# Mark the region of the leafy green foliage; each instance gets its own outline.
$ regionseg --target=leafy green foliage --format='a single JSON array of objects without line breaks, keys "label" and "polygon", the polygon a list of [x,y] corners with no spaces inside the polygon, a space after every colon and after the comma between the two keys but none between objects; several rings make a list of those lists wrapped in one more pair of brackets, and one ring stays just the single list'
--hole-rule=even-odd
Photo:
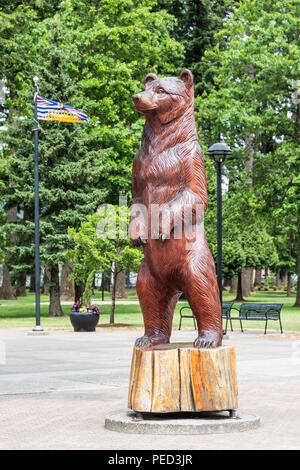
[{"label": "leafy green foliage", "polygon": [[89,275],[86,282],[85,288],[82,299],[82,303],[84,307],[83,307],[85,312],[87,310],[85,309],[91,305],[92,294],[93,290],[93,284],[95,272],[93,269]]},{"label": "leafy green foliage", "polygon": [[68,226],[77,229],[88,214],[93,214],[101,202],[117,203],[118,193],[130,193],[131,183],[131,162],[139,144],[143,121],[134,108],[131,96],[140,89],[144,75],[151,70],[163,73],[176,72],[175,62],[182,56],[183,47],[168,35],[175,19],[165,12],[152,12],[153,0],[119,0],[95,2],[91,1],[68,0],[47,3],[43,1],[8,2],[0,13],[2,22],[0,27],[3,34],[0,59],[1,77],[5,78],[9,93],[2,109],[7,129],[1,133],[1,139],[5,144],[1,153],[4,164],[3,176],[5,180],[3,198],[6,208],[17,206],[20,216],[16,224],[3,227],[6,233],[14,229],[16,242],[11,248],[10,265],[12,276],[15,280],[24,273],[32,271],[34,252],[34,232],[33,211],[34,207],[33,142],[33,76],[39,76],[39,95],[82,109],[88,114],[90,122],[83,124],[70,124],[55,122],[41,122],[39,136],[40,207],[41,261],[43,266],[50,268],[64,262],[69,241],[67,231]]},{"label": "leafy green foliage", "polygon": [[[202,134],[206,144],[223,139],[232,147],[232,160],[225,160],[224,172],[229,181],[228,196],[223,198],[224,219],[223,242],[225,273],[232,274],[237,266],[262,266],[295,271],[296,265],[296,241],[300,236],[297,232],[297,209],[299,205],[299,155],[300,151],[299,128],[299,105],[293,98],[294,81],[299,77],[300,58],[299,47],[299,2],[286,0],[272,2],[268,0],[258,1],[245,0],[234,7],[233,12],[216,35],[220,43],[206,52],[203,63],[214,78],[214,83],[210,90],[197,99],[198,119],[202,127]],[[208,212],[208,221],[213,219]]]},{"label": "leafy green foliage", "polygon": [[86,282],[88,277],[92,271],[103,272],[110,270],[112,266],[115,273],[128,269],[138,270],[142,257],[141,250],[132,248],[127,231],[127,227],[129,219],[129,214],[127,208],[120,209],[118,206],[109,205],[100,207],[96,213],[87,217],[87,220],[82,223],[79,229],[69,228],[69,236],[72,246],[68,251],[68,258],[73,262],[73,277],[77,283],[82,282]]},{"label": "leafy green foliage", "polygon": [[88,216],[86,221],[82,223],[80,227],[77,231],[73,228],[69,228],[69,234],[70,240],[73,246],[68,250],[68,256],[73,265],[73,272],[72,276],[77,283],[82,282],[88,284],[91,274],[95,272],[104,272],[112,270],[113,275],[112,298],[111,323],[114,323],[115,295],[116,281],[119,273],[128,269],[135,271],[139,269],[140,264],[143,257],[141,250],[132,248],[128,233],[127,227],[129,222],[129,210],[125,207],[106,205],[99,208],[96,214]]},{"label": "leafy green foliage", "polygon": [[212,76],[210,71],[202,61],[205,51],[211,50],[219,41],[215,34],[222,28],[223,23],[232,11],[233,7],[237,2],[230,0],[187,0],[183,1],[179,0],[158,0],[157,9],[162,8],[166,9],[170,14],[174,15],[177,21],[173,26],[172,36],[185,46],[185,54],[182,63],[183,67],[191,70],[194,76],[196,95],[201,95],[203,91],[207,89],[212,81]]},{"label": "leafy green foliage", "polygon": [[[300,104],[295,99],[295,84],[299,78],[299,0],[245,0],[241,1],[151,0],[70,0],[60,1],[32,0],[26,1],[0,0],[0,74],[9,92],[0,110],[5,126],[1,128],[0,173],[0,202],[4,210],[18,206],[17,222],[4,224],[0,236],[0,259],[9,248],[9,261],[13,280],[17,282],[25,272],[32,272],[34,254],[33,191],[33,75],[39,75],[40,94],[83,110],[88,114],[90,122],[85,124],[41,123],[40,146],[41,255],[43,266],[50,267],[64,262],[70,242],[75,250],[76,276],[85,283],[95,265],[108,271],[112,265],[125,266],[135,262],[130,246],[122,246],[118,253],[116,245],[98,245],[93,234],[97,206],[102,203],[118,204],[119,192],[130,197],[132,159],[139,145],[144,119],[137,114],[130,96],[141,89],[144,75],[150,72],[175,75],[184,67],[190,68],[195,76],[197,119],[201,144],[205,153],[207,147],[223,138],[232,147],[233,159],[225,162],[223,170],[228,182],[228,189],[223,196],[223,262],[225,278],[236,274],[245,266],[263,266],[284,272],[296,272],[299,253]],[[216,171],[211,161],[205,157],[210,205],[205,218],[207,235],[212,251],[216,257]],[[1,208],[0,221],[2,226],[4,214]],[[66,233],[71,226],[71,239]]]}]

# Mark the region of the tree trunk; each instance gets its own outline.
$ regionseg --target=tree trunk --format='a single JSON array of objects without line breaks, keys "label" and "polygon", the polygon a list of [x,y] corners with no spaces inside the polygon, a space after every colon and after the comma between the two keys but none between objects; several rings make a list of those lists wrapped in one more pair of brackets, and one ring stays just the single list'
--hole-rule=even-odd
[{"label": "tree trunk", "polygon": [[268,277],[269,273],[269,272],[268,268],[265,268],[265,279]]},{"label": "tree trunk", "polygon": [[[9,261],[10,256],[9,249],[4,262],[3,271],[3,277],[2,286],[0,289],[0,298],[7,300],[17,300],[16,292],[10,281],[10,274],[9,269],[7,265]],[[7,210],[6,217],[6,223],[16,222],[17,218],[17,208],[16,206]],[[15,245],[16,241],[16,237],[14,231],[8,235],[8,240],[11,245]]]},{"label": "tree trunk", "polygon": [[283,283],[284,287],[287,287],[287,272],[285,272],[283,278]]},{"label": "tree trunk", "polygon": [[85,286],[84,283],[78,283],[80,284],[75,283],[75,302],[76,302],[81,298],[82,298]]},{"label": "tree trunk", "polygon": [[261,285],[262,269],[260,268],[258,268],[255,270],[255,274],[254,285],[256,287]]},{"label": "tree trunk", "polygon": [[126,278],[125,283],[126,287],[129,288],[131,287],[130,282],[130,269],[127,269],[126,271],[125,280]]},{"label": "tree trunk", "polygon": [[128,296],[126,292],[126,275],[124,271],[122,271],[118,274],[117,278],[116,289],[116,297],[117,299],[128,298]]},{"label": "tree trunk", "polygon": [[104,272],[102,276],[102,280],[103,286],[105,291],[110,292],[111,282],[111,271],[107,271],[109,272]]},{"label": "tree trunk", "polygon": [[297,246],[297,274],[298,278],[297,283],[297,288],[296,301],[294,305],[294,307],[300,307],[300,206],[299,204],[298,211],[298,227]]},{"label": "tree trunk", "polygon": [[8,267],[5,264],[3,267],[3,277],[2,286],[0,289],[0,297],[1,299],[10,300],[15,300],[17,299],[16,292],[12,285],[10,281],[10,275]]},{"label": "tree trunk", "polygon": [[279,291],[281,289],[281,285],[280,272],[277,272],[276,275],[276,287]]},{"label": "tree trunk", "polygon": [[254,289],[254,280],[255,268],[251,267],[250,270],[251,268],[250,279],[250,291],[252,292]]},{"label": "tree trunk", "polygon": [[62,266],[61,276],[60,295],[60,299],[63,301],[73,301],[74,303],[75,295],[75,291],[74,280],[70,280],[68,279],[69,275],[73,272],[71,263],[67,262],[64,266]]},{"label": "tree trunk", "polygon": [[44,270],[43,280],[43,284],[42,291],[44,295],[50,295],[50,288],[49,284],[50,280],[50,272],[46,267]]},{"label": "tree trunk", "polygon": [[[250,173],[251,174],[253,168],[254,154],[253,144],[254,138],[254,134],[249,132],[245,132],[245,152],[247,159],[245,163],[245,169],[246,173]],[[252,178],[251,176],[248,176],[251,184],[253,183]]]},{"label": "tree trunk", "polygon": [[16,290],[16,294],[18,297],[21,296],[25,297],[27,295],[26,290],[26,286],[24,285],[19,285],[21,286],[17,286]]},{"label": "tree trunk", "polygon": [[64,314],[61,307],[60,300],[59,276],[59,270],[58,265],[53,267],[50,270],[50,280],[53,285],[50,286],[50,300],[49,311],[48,316],[63,316]]},{"label": "tree trunk", "polygon": [[[245,134],[244,138],[245,144],[245,153],[246,157],[245,166],[245,171],[248,175],[248,178],[251,185],[253,185],[252,173],[254,162],[254,156],[255,134],[249,131],[246,131]],[[248,77],[252,80],[254,80],[255,76],[255,72],[254,68],[252,64],[248,64],[247,69],[247,73]]]},{"label": "tree trunk", "polygon": [[244,301],[242,289],[242,273],[239,273],[238,275],[237,290],[237,294],[235,300],[236,301]]},{"label": "tree trunk", "polygon": [[115,270],[113,276],[112,295],[112,299],[110,315],[110,324],[114,324],[115,303],[116,297],[116,289],[117,279],[119,274],[117,270],[116,269],[116,265],[114,269]]},{"label": "tree trunk", "polygon": [[291,295],[291,273],[287,273],[287,297],[290,297]]},{"label": "tree trunk", "polygon": [[237,292],[238,276],[234,276],[231,280],[231,284],[230,293],[236,294]]},{"label": "tree trunk", "polygon": [[33,274],[31,274],[30,279],[30,284],[29,291],[31,292],[35,292],[35,275]]},{"label": "tree trunk", "polygon": [[246,267],[242,269],[242,293],[243,297],[250,297],[251,293],[251,269],[250,267]]},{"label": "tree trunk", "polygon": [[16,293],[17,296],[26,296],[26,273],[23,273],[20,278],[17,284]]}]

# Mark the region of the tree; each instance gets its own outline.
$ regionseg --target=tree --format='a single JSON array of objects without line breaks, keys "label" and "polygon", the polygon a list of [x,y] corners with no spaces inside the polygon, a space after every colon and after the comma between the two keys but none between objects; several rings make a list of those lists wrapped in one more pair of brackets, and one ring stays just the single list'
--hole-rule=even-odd
[{"label": "tree", "polygon": [[[5,240],[0,230],[0,264],[2,264],[5,258]],[[0,210],[0,226],[1,228],[4,223],[5,219],[4,211],[2,210]]]},{"label": "tree", "polygon": [[[93,149],[88,131],[78,124],[69,124],[53,122],[42,122],[39,137],[40,165],[39,163],[41,218],[40,222],[41,238],[41,263],[50,271],[50,300],[49,315],[53,316],[62,315],[59,292],[58,265],[64,263],[66,246],[68,241],[67,230],[68,225],[78,226],[86,215],[96,210],[98,204],[102,201],[104,192],[102,188],[104,166],[101,160],[101,152]],[[7,131],[5,135],[7,149],[14,148],[14,153],[9,156],[9,167],[10,177],[14,184],[7,186],[5,197],[6,205],[15,206],[24,211],[28,218],[16,223],[14,229],[18,237],[24,241],[13,249],[10,263],[14,274],[20,269],[20,265],[26,263],[27,255],[34,252],[33,193],[33,146],[31,129],[33,129],[32,108],[29,104],[31,92],[29,82],[23,91],[23,103],[28,103],[23,116],[17,115],[7,121]],[[76,102],[81,95],[80,87],[72,79],[76,71],[77,54],[73,46],[63,44],[64,35],[63,26],[57,16],[35,29],[42,36],[43,48],[39,48],[39,60],[33,66],[33,72],[40,77],[43,94],[59,101],[76,106]],[[22,136],[22,146],[20,140],[20,131]]]},{"label": "tree", "polygon": [[72,266],[67,262],[62,266],[61,273],[60,292],[60,296],[61,300],[70,301],[74,301],[75,299],[75,289],[74,282],[73,280],[69,280],[69,277],[72,272]]},{"label": "tree", "polygon": [[[223,275],[225,279],[231,279],[238,275],[238,287],[236,300],[243,300],[243,292],[245,288],[242,283],[242,272],[244,268],[249,267],[259,268],[263,266],[273,269],[277,266],[278,260],[277,250],[272,237],[268,232],[266,222],[263,218],[259,218],[256,211],[251,206],[251,201],[247,210],[244,206],[246,199],[241,197],[240,190],[243,194],[243,188],[241,180],[235,187],[232,185],[231,189],[223,195]],[[215,227],[216,223],[215,207],[208,208],[206,220],[206,228],[207,236],[213,255],[216,260],[217,252],[217,240]]]},{"label": "tree", "polygon": [[224,22],[231,13],[234,6],[237,2],[230,0],[223,0],[219,1],[211,0],[187,0],[183,1],[179,0],[159,0],[156,9],[165,8],[170,14],[174,15],[177,20],[173,27],[172,36],[185,46],[185,52],[181,67],[190,69],[194,75],[195,91],[195,95],[201,95],[203,91],[209,88],[212,81],[212,77],[202,60],[205,52],[213,48],[218,41],[215,34],[222,28]]},{"label": "tree", "polygon": [[99,146],[111,149],[105,160],[109,169],[105,174],[109,191],[105,202],[118,205],[118,193],[131,194],[131,175],[132,159],[138,148],[144,122],[142,117],[137,113],[132,101],[132,95],[138,92],[143,85],[143,77],[150,72],[169,74],[177,73],[183,53],[183,46],[170,37],[175,19],[164,11],[153,11],[157,0],[133,0],[129,4],[127,0],[104,0],[95,5],[94,0],[68,0],[62,19],[68,30],[68,41],[80,49],[80,59],[79,72],[88,114],[93,117],[97,124],[92,131]]},{"label": "tree", "polygon": [[[59,298],[58,265],[65,262],[65,250],[68,244],[67,226],[78,227],[84,218],[95,211],[99,203],[104,201],[115,202],[119,191],[129,192],[131,184],[131,162],[137,148],[143,122],[133,107],[131,96],[140,88],[144,74],[158,67],[161,72],[175,71],[175,60],[181,56],[183,48],[168,35],[174,19],[165,12],[152,12],[151,7],[156,3],[151,0],[133,1],[129,10],[127,0],[104,1],[95,5],[94,1],[69,0],[62,3],[53,3],[53,8],[44,2],[30,2],[26,5],[11,2],[4,16],[9,23],[7,30],[8,37],[1,63],[10,93],[5,103],[7,118],[7,132],[2,134],[7,147],[5,156],[9,163],[10,180],[6,187],[4,198],[7,208],[16,203],[19,211],[23,210],[23,218],[15,224],[17,244],[9,261],[14,277],[33,268],[33,210],[32,77],[37,74],[40,79],[40,95],[72,105],[87,112],[91,123],[84,126],[58,123],[45,123],[41,125],[40,140],[41,264],[50,271],[50,315],[62,315]],[[13,33],[14,15],[18,18],[20,26]],[[9,46],[14,45],[10,63],[8,54]],[[21,21],[25,10],[27,15],[25,23]]]},{"label": "tree", "polygon": [[[12,122],[16,125],[14,118],[22,109],[20,96],[24,89],[24,74],[31,69],[28,46],[32,32],[32,23],[34,20],[38,22],[53,14],[59,3],[59,0],[48,2],[45,0],[35,1],[37,0],[20,1],[12,0],[0,0],[0,32],[1,36],[0,55],[0,81],[5,84],[6,99],[0,100],[0,112],[1,120],[8,120]],[[2,292],[6,298],[15,298],[15,290],[12,284],[17,288],[17,293],[24,295],[25,287],[26,271],[24,271],[25,265],[19,265],[18,274],[16,271],[12,273],[8,265],[11,258],[10,250],[14,242],[18,243],[16,233],[6,234],[6,238],[10,238],[10,242],[7,246],[7,254],[4,269]],[[6,187],[14,185],[14,181],[12,180],[5,161],[5,169],[0,163],[0,171],[1,175],[5,174],[4,178]],[[11,222],[9,213],[18,211],[18,207],[12,207],[4,198],[3,202],[8,216],[7,224]],[[32,263],[32,256],[31,259],[27,259],[26,268],[31,269]],[[14,152],[14,148],[10,148],[10,153]],[[14,227],[10,225],[10,231]]]},{"label": "tree", "polygon": [[[207,52],[204,62],[214,78],[214,85],[207,96],[203,95],[197,102],[204,137],[207,141],[211,136],[222,137],[230,144],[233,150],[233,159],[224,165],[229,181],[229,193],[239,185],[238,193],[242,204],[237,204],[245,219],[256,217],[272,237],[276,237],[277,209],[294,210],[299,204],[299,127],[299,104],[294,101],[294,83],[299,75],[299,3],[295,1],[252,1],[244,0],[235,9],[221,31],[216,36],[222,44]],[[290,224],[288,232],[295,232],[296,217],[285,218]]]},{"label": "tree", "polygon": [[[3,261],[2,284],[0,291],[0,298],[10,300],[16,300],[16,291],[13,286],[11,282],[10,274],[8,266],[11,256],[10,247],[15,245],[15,236],[13,232],[10,234],[5,234],[2,231],[2,244],[3,252],[5,246],[5,253],[1,252],[1,257]],[[5,225],[11,227],[16,220],[17,216],[17,207],[12,207],[6,211]]]},{"label": "tree", "polygon": [[87,221],[83,222],[77,231],[73,228],[69,228],[69,236],[73,246],[68,252],[68,256],[73,264],[73,277],[77,283],[81,282],[87,284],[89,277],[92,273],[99,272],[103,273],[112,267],[113,280],[112,287],[112,300],[110,316],[110,324],[114,323],[115,304],[117,279],[120,273],[128,268],[137,271],[143,257],[141,250],[132,248],[127,229],[129,213],[126,207],[121,209],[117,206],[108,205],[99,208],[96,214],[87,217]]}]

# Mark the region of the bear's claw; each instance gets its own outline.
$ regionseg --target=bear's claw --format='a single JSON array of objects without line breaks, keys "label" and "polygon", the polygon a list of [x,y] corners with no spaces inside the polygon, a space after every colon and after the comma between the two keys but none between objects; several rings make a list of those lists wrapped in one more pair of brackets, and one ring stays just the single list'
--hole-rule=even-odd
[{"label": "bear's claw", "polygon": [[160,336],[156,335],[150,336],[144,335],[136,340],[135,343],[135,347],[141,349],[153,348],[155,346],[160,344],[164,344],[169,343],[168,339],[164,336]]},{"label": "bear's claw", "polygon": [[135,341],[135,347],[142,349],[149,348],[153,346],[150,338],[146,336],[143,336],[139,338]]},{"label": "bear's claw", "polygon": [[221,341],[216,333],[206,332],[207,333],[202,333],[198,336],[194,342],[194,347],[197,348],[214,348],[218,347],[221,343]]}]

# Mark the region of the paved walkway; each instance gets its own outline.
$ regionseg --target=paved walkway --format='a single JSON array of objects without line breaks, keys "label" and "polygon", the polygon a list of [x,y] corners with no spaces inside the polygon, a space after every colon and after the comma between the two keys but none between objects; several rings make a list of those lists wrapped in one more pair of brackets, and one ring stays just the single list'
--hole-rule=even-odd
[{"label": "paved walkway", "polygon": [[[165,436],[124,434],[106,430],[103,425],[107,413],[126,408],[129,375],[132,347],[139,331],[100,329],[93,333],[75,333],[71,331],[51,331],[48,336],[28,336],[26,331],[16,330],[0,330],[0,361],[4,362],[0,367],[0,449],[176,449],[300,449],[300,335],[280,335],[271,333],[266,336],[258,332],[232,332],[224,344],[235,345],[237,355],[239,396],[239,409],[241,413],[258,414],[261,418],[262,424],[259,429],[240,433],[193,436]],[[174,331],[172,341],[192,341],[196,335],[193,329]]]}]

